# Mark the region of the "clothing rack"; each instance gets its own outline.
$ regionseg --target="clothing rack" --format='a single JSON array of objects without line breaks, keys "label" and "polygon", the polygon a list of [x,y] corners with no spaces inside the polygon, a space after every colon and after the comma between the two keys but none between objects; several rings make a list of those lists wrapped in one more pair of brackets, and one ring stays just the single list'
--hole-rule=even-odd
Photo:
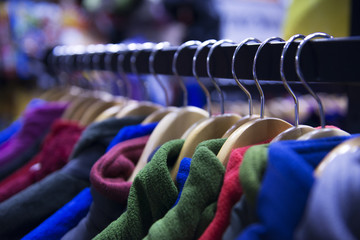
[{"label": "clothing rack", "polygon": [[[346,38],[321,39],[314,40],[305,45],[301,55],[301,59],[300,66],[303,73],[308,82],[327,83],[358,83],[360,74],[360,59],[358,54],[360,51],[360,37],[350,37]],[[68,71],[81,70],[105,70],[118,71],[118,55],[123,55],[122,68],[126,73],[132,73],[130,60],[133,53],[140,50],[130,50],[130,49],[114,51],[109,51],[108,45],[95,45],[96,51],[89,53],[70,53],[59,47],[55,47],[44,59],[45,63],[53,70],[64,70]],[[266,45],[260,53],[257,64],[257,73],[259,80],[281,81],[279,70],[280,57],[284,42],[273,42]],[[236,45],[225,44],[215,49],[210,65],[213,73],[213,77],[232,79],[231,68],[231,59],[235,50]],[[252,66],[255,53],[260,44],[253,43],[244,45],[237,55],[236,60],[237,65],[236,72],[239,79],[252,79]],[[167,47],[158,51],[154,60],[154,69],[157,74],[172,75],[172,63],[177,47]],[[189,47],[180,52],[177,63],[178,72],[180,76],[192,76],[192,59],[197,47]],[[295,55],[297,47],[299,43],[295,42],[290,47],[285,57],[284,66],[285,71],[288,81],[298,81],[295,70]],[[152,49],[144,49],[138,52],[135,65],[138,74],[150,74],[149,63],[149,57],[151,53]],[[210,48],[208,45],[199,55],[196,67],[199,77],[208,77],[206,69],[206,57]],[[110,64],[105,62],[105,56],[110,55]],[[53,69],[55,65],[57,69]]]},{"label": "clothing rack", "polygon": [[[332,87],[338,92],[346,92],[348,99],[348,110],[344,130],[353,133],[360,132],[358,104],[360,100],[360,83],[359,79],[360,73],[360,36],[343,38],[321,39],[316,39],[307,43],[302,50],[300,66],[306,81],[310,83],[320,83]],[[94,51],[90,53],[84,51],[84,46],[80,47],[83,51],[77,52],[65,51],[68,46],[58,46],[49,50],[42,60],[49,72],[56,75],[59,71],[106,70],[117,72],[121,69],[126,73],[133,73],[130,60],[133,53],[138,50],[111,48],[114,44],[100,45],[93,45]],[[281,81],[279,70],[281,53],[284,42],[271,42],[264,47],[259,55],[257,67],[257,74],[260,81]],[[225,44],[215,49],[210,65],[214,77],[218,78],[233,79],[231,72],[231,61],[236,45]],[[260,44],[251,43],[243,46],[236,57],[236,67],[235,71],[239,79],[253,79],[252,70],[253,61],[256,51]],[[158,50],[154,60],[154,69],[156,74],[173,75],[172,69],[173,57],[178,47],[173,46]],[[197,47],[190,47],[182,50],[178,57],[177,68],[179,76],[192,76],[192,59]],[[284,60],[284,69],[288,82],[299,82],[295,69],[295,58],[298,42],[294,42],[290,46]],[[142,49],[138,54],[135,63],[137,74],[150,74],[149,61],[151,49]],[[210,47],[205,47],[198,57],[196,68],[199,77],[208,77],[206,69],[206,57]],[[119,67],[119,54],[123,58]]]}]

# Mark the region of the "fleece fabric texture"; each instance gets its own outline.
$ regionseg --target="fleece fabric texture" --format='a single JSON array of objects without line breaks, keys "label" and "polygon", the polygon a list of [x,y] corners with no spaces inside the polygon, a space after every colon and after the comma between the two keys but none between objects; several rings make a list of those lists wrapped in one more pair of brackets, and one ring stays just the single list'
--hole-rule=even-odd
[{"label": "fleece fabric texture", "polygon": [[0,131],[0,146],[5,142],[8,140],[20,130],[23,124],[22,119],[18,119],[13,122],[6,128]]},{"label": "fleece fabric texture", "polygon": [[174,206],[177,205],[180,199],[182,192],[184,186],[189,174],[191,162],[192,159],[186,157],[181,160],[181,161],[178,172],[176,177],[176,181],[179,192],[178,196],[174,205]]},{"label": "fleece fabric texture", "polygon": [[176,200],[178,195],[178,191],[171,177],[169,168],[173,166],[176,161],[185,140],[177,139],[168,142],[162,145],[154,155],[151,161],[137,174],[131,187],[128,199],[127,209],[118,219],[113,222],[93,239],[141,239],[145,237],[152,224],[163,217],[173,205]]},{"label": "fleece fabric texture", "polygon": [[78,140],[83,130],[77,123],[61,120],[56,120],[51,128],[50,132],[46,137],[42,145],[41,151],[27,164],[2,181],[0,184],[0,203],[34,183],[39,181],[49,174],[63,167],[68,161],[69,156],[75,144]]},{"label": "fleece fabric texture", "polygon": [[343,141],[351,138],[347,136],[345,137],[335,137],[304,141],[284,141],[270,144],[268,155],[269,153],[268,165],[264,175],[257,202],[257,214],[259,219],[259,223],[251,225],[243,231],[238,239],[293,239],[295,229],[299,223],[304,211],[310,190],[314,182],[313,172],[316,167],[328,152]]},{"label": "fleece fabric texture", "polygon": [[243,194],[239,202],[236,203],[232,209],[231,214],[229,226],[227,228],[222,237],[223,240],[232,240],[236,239],[238,235],[240,235],[243,229],[244,229],[251,224],[255,224],[258,220],[256,216],[256,211],[255,206],[252,206],[248,204],[247,200],[245,195]]},{"label": "fleece fabric texture", "polygon": [[140,137],[125,141],[116,145],[95,163],[91,171],[90,178],[92,184],[91,188],[94,199],[90,210],[86,217],[74,228],[65,235],[62,239],[91,239],[108,226],[111,222],[115,220],[125,211],[131,183],[127,181],[133,171],[138,160],[139,159],[148,140],[149,136]]},{"label": "fleece fabric texture", "polygon": [[91,193],[89,188],[85,188],[84,190],[80,192],[77,196],[56,212],[28,234],[21,239],[24,240],[55,240],[60,239],[66,232],[77,224],[87,213],[89,209],[92,199]]},{"label": "fleece fabric texture", "polygon": [[217,204],[216,214],[213,220],[200,238],[200,240],[213,239],[221,239],[224,232],[229,224],[230,218],[231,209],[235,203],[239,201],[243,193],[243,189],[239,180],[239,169],[243,159],[245,153],[251,146],[246,146],[248,147],[239,148],[232,151],[228,162],[224,179],[224,183],[221,190]]},{"label": "fleece fabric texture", "polygon": [[88,213],[77,225],[66,233],[61,239],[64,240],[74,240],[72,239],[81,240],[87,240],[91,239],[108,226],[111,222],[115,220],[125,211],[124,206],[119,205],[118,203],[107,198],[97,192],[94,188],[90,188],[91,193],[93,200]]},{"label": "fleece fabric texture", "polygon": [[216,202],[218,198],[223,182],[225,168],[216,156],[226,139],[213,139],[202,142],[198,145],[192,157],[189,175],[185,184],[178,204],[173,208],[167,212],[165,216],[153,224],[149,230],[148,235],[143,239],[197,239],[196,233],[200,220],[204,220],[208,223],[210,223],[212,219],[201,219],[203,213],[208,206]]},{"label": "fleece fabric texture", "polygon": [[359,204],[360,196],[360,150],[338,155],[335,159],[326,166],[320,177],[316,179],[315,183],[311,191],[307,204],[305,213],[300,225],[298,227],[295,236],[295,240],[306,239],[319,239],[334,240],[338,239],[351,240],[360,239],[360,230],[358,226],[360,213],[360,208]]},{"label": "fleece fabric texture", "polygon": [[41,99],[34,98],[28,103],[25,110],[17,120],[16,120],[12,123],[6,128],[0,131],[0,145],[8,140],[13,136],[22,128],[23,124],[23,117],[26,111],[30,110],[42,105],[42,104],[46,103],[46,101]]},{"label": "fleece fabric texture", "polygon": [[86,181],[77,179],[61,172],[57,171],[39,182],[34,184],[0,204],[0,223],[2,227],[0,229],[0,239],[19,239],[28,233],[61,207],[68,202],[82,190],[90,184]]},{"label": "fleece fabric texture", "polygon": [[120,142],[130,139],[147,135],[151,134],[155,127],[157,126],[158,122],[154,122],[156,123],[140,124],[139,124],[131,126],[127,126],[121,129],[118,133],[113,139],[108,146],[106,151],[108,151],[114,146]]},{"label": "fleece fabric texture", "polygon": [[257,199],[258,197],[258,193],[260,189],[262,180],[267,167],[268,151],[269,144],[262,144],[264,145],[259,145],[249,148],[246,152],[244,156],[243,162],[239,172],[239,178],[241,183],[248,203],[254,207],[256,206]]},{"label": "fleece fabric texture", "polygon": [[[63,167],[62,171],[70,175],[89,181],[90,171],[93,165],[105,152],[107,147],[111,141],[122,128],[126,126],[138,124],[142,122],[144,118],[143,116],[130,116],[119,119],[113,118],[92,124],[84,131],[80,139],[75,146],[73,151],[69,159],[76,159],[76,161],[71,160],[67,165]],[[94,151],[95,155],[89,158],[85,158],[81,156],[84,150]]]},{"label": "fleece fabric texture", "polygon": [[[230,222],[231,223],[227,222],[228,228],[225,230],[229,232],[227,235],[231,235],[233,236],[227,239],[235,239],[242,231],[246,227],[250,224],[255,222],[256,218],[255,210],[256,204],[257,195],[261,185],[262,178],[266,169],[267,162],[268,148],[268,144],[262,144],[254,146],[237,149],[233,151],[240,151],[243,158],[242,162],[237,174],[239,183],[240,183],[243,190],[243,199],[237,207],[232,209]],[[224,232],[223,239],[225,235]]]},{"label": "fleece fabric texture", "polygon": [[[32,145],[18,156],[0,167],[0,181],[12,174],[15,171],[20,168],[26,163],[30,161],[39,151],[42,142],[44,137],[39,137],[33,141]],[[15,121],[12,125],[14,124],[14,126],[9,126],[9,129],[4,132],[5,135],[9,136],[10,132],[15,132],[11,137],[13,136],[17,137],[15,133],[19,132],[23,125],[25,112],[34,109],[46,103],[46,101],[39,99],[32,99],[28,104],[24,112],[20,118]],[[6,141],[11,138],[4,139],[0,135],[0,142],[2,143]]]},{"label": "fleece fabric texture", "polygon": [[30,147],[19,156],[13,159],[9,162],[1,167],[0,168],[0,182],[4,179],[6,178],[19,169],[31,160],[39,151],[41,147],[41,143],[43,142],[43,138],[39,138],[39,139],[34,141],[33,145]]},{"label": "fleece fabric texture", "polygon": [[126,204],[131,185],[132,183],[127,180],[131,175],[138,161],[149,138],[148,136],[132,139],[118,144],[95,163],[91,170],[90,179],[92,186],[101,194],[115,201],[117,201],[121,204]]},{"label": "fleece fabric texture", "polygon": [[121,128],[127,125],[140,123],[145,118],[141,117],[129,117],[118,119],[113,118],[104,121],[92,124],[85,129],[75,147],[71,159],[68,164],[61,169],[51,174],[42,180],[34,184],[5,201],[0,204],[0,223],[2,227],[0,229],[0,239],[16,239],[23,236],[38,225],[73,198],[82,190],[90,185],[89,178],[89,174],[92,166],[104,153],[108,144]]},{"label": "fleece fabric texture", "polygon": [[6,164],[21,155],[25,151],[34,145],[35,141],[45,135],[54,121],[61,116],[67,107],[67,104],[63,103],[51,102],[53,103],[46,103],[36,108],[30,110],[25,113],[23,121],[23,126],[18,133],[11,138],[0,146],[0,168]]}]

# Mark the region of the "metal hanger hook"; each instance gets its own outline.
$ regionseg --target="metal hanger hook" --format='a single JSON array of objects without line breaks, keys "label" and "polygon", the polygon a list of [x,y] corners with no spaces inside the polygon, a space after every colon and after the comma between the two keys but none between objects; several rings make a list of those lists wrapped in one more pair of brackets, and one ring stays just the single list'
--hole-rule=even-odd
[{"label": "metal hanger hook", "polygon": [[286,79],[284,68],[284,61],[286,53],[290,46],[295,40],[299,39],[303,39],[306,37],[305,36],[301,34],[297,34],[293,36],[287,41],[286,42],[283,48],[280,59],[280,73],[281,79],[285,87],[288,92],[292,97],[294,101],[295,107],[295,127],[298,127],[299,123],[299,105],[298,98],[293,91],[288,83],[288,82]]},{"label": "metal hanger hook", "polygon": [[233,77],[237,84],[247,96],[249,105],[249,116],[252,116],[253,112],[253,106],[251,93],[245,88],[236,75],[235,70],[235,63],[236,57],[238,53],[243,46],[244,45],[251,42],[260,43],[261,43],[261,41],[255,38],[247,38],[240,43],[239,43],[234,52],[232,57],[231,68],[232,73]]},{"label": "metal hanger hook", "polygon": [[155,55],[156,57],[157,52],[166,47],[170,46],[170,43],[168,42],[161,42],[157,44],[156,44],[154,48],[153,48],[149,58],[149,69],[155,79],[163,90],[165,97],[165,105],[168,106],[170,102],[168,92],[165,85],[164,84],[160,79],[157,74],[155,70],[154,64],[155,60]]},{"label": "metal hanger hook", "polygon": [[89,44],[91,45],[86,46],[86,51],[84,55],[82,56],[81,60],[83,71],[83,76],[84,74],[86,81],[87,79],[86,83],[88,83],[91,90],[99,90],[98,87],[96,80],[91,76],[92,55],[95,53],[95,45],[93,44]]},{"label": "metal hanger hook", "polygon": [[300,60],[301,52],[306,43],[307,43],[313,39],[318,37],[323,38],[332,38],[334,37],[330,35],[325,33],[319,32],[308,35],[305,38],[298,46],[298,47],[295,58],[295,66],[297,74],[300,80],[305,87],[313,97],[316,101],[319,107],[319,111],[321,127],[325,129],[325,115],[323,105],[318,95],[313,91],[309,85],[305,80],[305,78],[301,70],[300,64]]},{"label": "metal hanger hook", "polygon": [[256,65],[259,54],[265,45],[273,41],[277,41],[284,42],[284,41],[282,38],[278,37],[270,37],[263,42],[261,43],[256,52],[253,63],[253,77],[260,95],[260,118],[264,118],[265,102],[264,93],[261,87],[257,76]]},{"label": "metal hanger hook", "polygon": [[213,53],[216,48],[220,46],[224,43],[228,43],[235,44],[235,42],[231,40],[227,39],[223,39],[218,41],[213,45],[212,45],[209,51],[206,59],[207,73],[209,77],[216,89],[220,97],[220,100],[221,114],[224,114],[225,112],[225,103],[224,94],[220,87],[213,76],[211,72],[210,63],[211,58]]},{"label": "metal hanger hook", "polygon": [[183,91],[183,106],[187,106],[188,104],[188,92],[186,88],[185,83],[183,79],[178,73],[176,66],[178,58],[179,55],[182,50],[188,47],[194,46],[198,46],[202,43],[200,41],[194,40],[190,40],[180,45],[176,51],[173,58],[172,69],[173,74],[174,74],[179,81],[181,87]]},{"label": "metal hanger hook", "polygon": [[118,48],[117,52],[118,54],[116,61],[116,69],[119,74],[119,80],[120,78],[123,82],[125,87],[126,92],[126,96],[128,99],[132,99],[132,86],[130,81],[127,75],[124,70],[123,65],[125,54],[125,53],[128,49],[127,45],[123,43],[119,43],[121,44],[117,44]]},{"label": "metal hanger hook", "polygon": [[112,61],[112,55],[119,52],[120,50],[124,50],[124,47],[119,44],[107,44],[106,46],[105,44],[106,51],[105,49],[104,62],[104,69],[107,71],[112,71],[112,64],[111,59]]},{"label": "metal hanger hook", "polygon": [[197,48],[193,57],[192,68],[192,72],[198,83],[202,89],[206,97],[207,102],[207,106],[209,115],[209,117],[212,116],[211,103],[211,98],[210,94],[208,90],[202,82],[201,82],[196,70],[196,65],[198,56],[203,49],[208,45],[216,43],[216,40],[214,39],[209,39],[200,44]]},{"label": "metal hanger hook", "polygon": [[106,52],[106,46],[102,44],[96,44],[94,48],[94,52],[91,57],[90,62],[92,63],[92,67],[95,71],[96,70],[100,69],[101,65],[101,59],[99,55],[100,54],[102,54]]},{"label": "metal hanger hook", "polygon": [[146,43],[140,44],[132,43],[128,45],[127,46],[128,50],[131,51],[130,64],[131,71],[136,77],[139,81],[143,88],[145,96],[144,99],[149,100],[149,97],[146,85],[145,84],[140,77],[138,73],[138,71],[136,67],[137,56],[138,56],[140,52],[146,49],[152,48],[155,45],[152,43],[148,42]]},{"label": "metal hanger hook", "polygon": [[[57,72],[58,74],[62,72],[63,73],[67,75],[68,75],[68,70],[67,61],[67,57],[69,53],[69,46],[61,46],[56,48],[57,56],[55,60],[55,57],[53,63],[54,65],[52,66],[55,66],[54,69],[59,69]],[[65,86],[69,83],[69,81],[70,77],[65,77],[67,78],[61,77],[58,78],[60,85]]]}]

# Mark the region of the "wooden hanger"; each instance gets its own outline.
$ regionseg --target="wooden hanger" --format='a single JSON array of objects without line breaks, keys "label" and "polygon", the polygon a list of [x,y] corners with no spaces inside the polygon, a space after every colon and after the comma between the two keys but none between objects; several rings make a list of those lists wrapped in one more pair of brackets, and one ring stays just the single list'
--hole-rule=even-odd
[{"label": "wooden hanger", "polygon": [[202,119],[201,119],[193,124],[185,131],[181,137],[181,139],[184,139],[185,140],[190,134],[193,130],[203,122],[207,120],[209,118],[204,118]]},{"label": "wooden hanger", "polygon": [[84,126],[86,126],[92,123],[102,112],[111,107],[115,105],[117,103],[115,103],[113,95],[110,94],[105,92],[98,92],[97,96],[96,97],[98,100],[89,108],[84,113],[80,118],[80,119],[79,123]]},{"label": "wooden hanger", "polygon": [[104,120],[108,119],[112,117],[115,117],[118,113],[123,107],[125,103],[118,103],[113,106],[104,110],[103,112],[98,115],[94,121],[95,122],[103,121]]},{"label": "wooden hanger", "polygon": [[67,87],[56,87],[49,89],[42,93],[42,94],[38,97],[47,101],[57,101],[67,94],[69,90],[69,88]]},{"label": "wooden hanger", "polygon": [[[124,71],[123,66],[124,52],[126,49],[126,45],[122,43],[118,44],[106,44],[106,52],[103,59],[104,63],[104,67],[106,71],[111,72],[113,71],[112,66],[114,60],[116,60],[117,72],[115,79],[115,84],[121,83],[122,89],[125,89],[124,96],[116,96],[113,101],[114,105],[109,107],[105,109],[96,116],[94,122],[102,121],[116,116],[124,107],[132,104],[138,102],[135,100],[131,100],[132,96],[132,88],[131,83],[128,78]],[[115,56],[114,52],[118,54],[116,59],[112,58]]]},{"label": "wooden hanger", "polygon": [[[72,109],[73,111],[70,116],[70,120],[76,121],[83,125],[86,120],[85,118],[84,120],[84,115],[87,115],[88,112],[93,113],[97,111],[97,108],[101,107],[103,104],[105,102],[112,98],[112,95],[103,91],[97,90],[89,90],[88,92],[82,100],[80,97],[80,102],[76,107]],[[89,73],[84,73],[89,83],[95,88],[93,84],[92,85],[93,78],[92,80]],[[88,119],[87,119],[88,122],[90,120]]]},{"label": "wooden hanger", "polygon": [[240,127],[246,123],[257,119],[261,116],[258,115],[249,115],[242,117],[233,125],[228,129],[222,137],[223,138],[227,138]]},{"label": "wooden hanger", "polygon": [[[240,116],[236,114],[224,114],[224,98],[223,93],[212,75],[210,67],[210,63],[212,54],[215,49],[220,46],[224,43],[234,43],[230,40],[225,39],[219,41],[209,40],[199,45],[194,55],[193,62],[193,73],[197,80],[201,83],[198,76],[196,72],[196,66],[197,58],[200,52],[208,45],[212,44],[207,56],[207,71],[208,75],[218,92],[220,96],[221,102],[221,115],[215,116],[211,116],[211,108],[209,108],[209,118],[202,121],[195,127],[193,129],[186,138],[184,144],[182,148],[175,164],[171,171],[171,175],[173,180],[175,181],[181,162],[184,157],[192,157],[193,154],[197,145],[203,141],[211,139],[221,138],[227,130],[237,122],[240,118]],[[205,95],[210,96],[206,88]],[[211,106],[211,104],[207,103]]]},{"label": "wooden hanger", "polygon": [[80,122],[81,125],[85,126],[89,125],[94,122],[97,117],[102,113],[108,109],[114,106],[116,106],[116,102],[112,101],[97,101],[92,108],[85,112],[83,116],[81,117]]},{"label": "wooden hanger", "polygon": [[350,152],[359,152],[360,150],[360,137],[356,137],[345,141],[337,146],[327,154],[317,167],[315,170],[315,176],[320,177],[327,165],[335,159],[339,158],[339,156],[346,154]]},{"label": "wooden hanger", "polygon": [[286,43],[283,48],[280,60],[280,75],[284,85],[286,89],[292,97],[294,101],[295,109],[295,126],[288,129],[281,133],[277,136],[270,142],[275,142],[285,140],[292,140],[297,139],[302,136],[306,134],[315,130],[313,127],[304,125],[299,125],[299,102],[297,97],[289,85],[287,80],[286,79],[284,69],[284,61],[285,55],[291,43],[298,39],[303,39],[306,37],[305,36],[301,34],[297,34],[297,35],[292,36]]},{"label": "wooden hanger", "polygon": [[[87,121],[88,123],[90,119],[82,119],[86,112],[96,112],[97,108],[103,104],[98,102],[104,101],[100,98],[104,98],[104,92],[96,91],[96,90],[92,90],[82,94],[79,98],[76,99],[64,113],[63,118],[79,122],[81,124],[83,124]],[[88,45],[84,53],[83,57],[77,58],[75,64],[82,66],[84,69],[81,73],[82,76],[86,79],[86,83],[89,83],[92,89],[97,89],[95,84],[97,81],[94,76],[92,71],[86,70],[85,69],[91,69],[93,62],[94,45]]]},{"label": "wooden hanger", "polygon": [[[126,105],[115,117],[119,118],[127,116],[147,116],[158,110],[163,108],[163,106],[154,103],[149,101],[136,101]],[[154,43],[145,43],[141,45],[133,44],[128,46],[135,51],[133,51],[130,59],[132,72],[137,76],[139,76],[138,73],[136,66],[137,57],[139,53],[143,50],[148,49],[150,49],[154,47]],[[120,63],[117,64],[121,67],[121,72],[123,72],[122,65],[123,58],[119,58]],[[160,85],[163,89],[164,87],[160,81]],[[165,92],[166,97],[166,101],[168,101],[167,97],[167,93]],[[162,47],[164,46],[162,45],[158,45]],[[122,56],[121,54],[119,57]],[[158,80],[157,77],[156,80]]]},{"label": "wooden hanger", "polygon": [[162,108],[157,110],[153,112],[149,115],[143,120],[142,124],[146,124],[156,122],[158,122],[169,113],[177,111],[179,109],[176,107],[165,107],[167,108]]},{"label": "wooden hanger", "polygon": [[[185,131],[196,122],[207,117],[208,113],[204,110],[196,107],[190,106],[186,106],[168,114],[162,119],[160,121],[157,126],[152,133],[138,162],[129,180],[133,181],[138,172],[145,166],[151,153],[158,147],[170,140],[180,138]],[[194,42],[194,46],[199,44],[199,42]]]},{"label": "wooden hanger", "polygon": [[75,111],[73,115],[72,115],[70,120],[75,121],[80,123],[81,119],[86,113],[88,111],[92,108],[94,110],[90,110],[90,111],[94,111],[95,110],[94,108],[98,107],[97,103],[102,100],[92,97],[90,98],[85,100]]},{"label": "wooden hanger", "polygon": [[158,147],[170,140],[180,138],[183,133],[194,123],[208,116],[208,113],[204,110],[196,107],[188,106],[168,114],[162,119],[160,121],[152,133],[136,166],[129,180],[129,181],[133,181],[138,172],[145,166],[151,153]]},{"label": "wooden hanger", "polygon": [[[201,43],[202,42],[198,41],[191,40],[186,42],[179,46],[174,54],[172,65],[172,72],[176,79],[179,83],[183,93],[183,105],[184,107],[188,106],[188,92],[186,88],[185,84],[183,80],[178,73],[177,66],[178,62],[178,58],[183,49],[187,48],[188,47],[201,44]],[[166,108],[157,110],[146,118],[142,123],[144,124],[161,120],[161,119],[169,113],[172,112],[176,111],[178,109],[175,107],[168,107]],[[155,74],[153,66],[151,66],[151,68],[152,72],[156,79],[160,82],[157,78],[156,74]]]},{"label": "wooden hanger", "polygon": [[[94,113],[98,113],[97,111],[103,107],[104,103],[109,101],[112,97],[112,95],[108,93],[101,91],[89,90],[80,94],[70,105],[66,110],[63,116],[63,118],[74,121],[76,121],[85,126],[91,122],[89,117]],[[89,83],[91,81],[88,76]],[[84,119],[84,114],[86,116]],[[95,119],[90,119],[93,120]]]},{"label": "wooden hanger", "polygon": [[80,107],[85,104],[86,104],[86,102],[94,98],[90,95],[92,94],[88,91],[84,91],[76,98],[72,102],[70,105],[65,111],[62,116],[63,119],[72,120],[75,118],[73,117],[78,110],[82,108]]},{"label": "wooden hanger", "polygon": [[319,129],[315,129],[315,130],[305,134],[297,139],[300,140],[307,140],[324,138],[328,137],[341,136],[349,136],[351,135],[347,132],[343,130],[334,128],[323,128]]},{"label": "wooden hanger", "polygon": [[266,117],[247,122],[230,135],[223,145],[219,152],[217,156],[222,163],[226,165],[232,150],[241,147],[257,144],[271,139],[275,137],[279,134],[292,126],[291,124],[281,119],[275,118],[270,118]]},{"label": "wooden hanger", "polygon": [[[186,42],[179,46],[174,54],[172,65],[172,70],[173,74],[178,81],[182,89],[183,95],[183,107],[189,106],[188,105],[188,92],[183,79],[180,76],[177,69],[178,59],[178,58],[180,54],[184,49],[189,47],[192,46],[196,46],[201,44],[201,42],[199,41],[194,40],[190,40]],[[160,117],[164,117],[166,114],[164,113],[168,113],[176,111],[179,108],[170,107],[162,109],[158,110],[146,118],[143,122],[145,125],[145,123],[154,122],[154,120]],[[192,126],[193,126],[197,125],[196,124],[195,122]],[[187,129],[188,132],[191,127]]]},{"label": "wooden hanger", "polygon": [[254,58],[253,67],[253,76],[258,90],[260,94],[261,103],[260,114],[260,118],[255,120],[250,121],[241,126],[240,128],[233,132],[225,142],[219,152],[217,156],[222,163],[223,163],[225,167],[227,163],[232,150],[236,148],[243,147],[255,144],[266,141],[272,139],[282,132],[291,127],[292,125],[285,121],[281,119],[264,117],[264,94],[262,89],[259,83],[256,70],[256,65],[257,59],[261,50],[265,45],[271,41],[283,41],[282,39],[277,37],[267,39],[261,44],[257,50]]},{"label": "wooden hanger", "polygon": [[76,100],[76,97],[77,99],[79,95],[81,95],[84,90],[82,88],[75,86],[71,86],[66,94],[59,99],[58,101],[68,102],[71,103]]},{"label": "wooden hanger", "polygon": [[305,80],[305,78],[301,70],[300,65],[300,55],[303,48],[307,42],[311,41],[311,39],[320,37],[325,38],[334,38],[326,33],[314,33],[307,36],[299,45],[296,54],[295,61],[296,71],[298,76],[302,83],[314,98],[318,104],[319,108],[319,112],[321,125],[321,129],[317,129],[305,134],[298,138],[298,140],[304,140],[317,139],[326,137],[341,136],[349,136],[350,134],[340,129],[332,128],[325,128],[325,115],[323,105],[319,97],[311,88]]},{"label": "wooden hanger", "polygon": [[[177,110],[179,108],[175,107],[169,107],[169,97],[166,88],[156,73],[154,67],[154,63],[156,54],[160,49],[165,47],[169,45],[169,43],[165,42],[167,43],[161,43],[161,45],[156,45],[159,47],[155,47],[155,48],[152,52],[149,59],[149,67],[150,71],[154,77],[154,78],[162,88],[164,92],[165,97],[166,107],[157,110],[144,119],[143,124],[160,121],[160,120],[168,114]],[[176,64],[177,57],[176,52],[175,51],[174,60]],[[183,87],[183,91],[186,91],[186,87],[185,90]]]},{"label": "wooden hanger", "polygon": [[233,78],[239,87],[246,95],[248,99],[249,109],[249,113],[248,115],[243,117],[231,127],[226,131],[222,138],[227,138],[240,127],[246,123],[257,119],[261,116],[257,115],[253,115],[253,109],[252,98],[251,94],[243,85],[238,78],[236,74],[235,69],[236,57],[241,48],[246,44],[253,42],[256,43],[261,43],[261,41],[255,38],[250,37],[248,38],[247,38],[237,45],[232,57],[231,69]]},{"label": "wooden hanger", "polygon": [[116,118],[121,118],[127,116],[147,116],[156,111],[157,110],[161,109],[162,107],[161,105],[155,104],[151,102],[139,101],[133,102],[124,106],[116,116]]},{"label": "wooden hanger", "polygon": [[[66,71],[63,70],[68,69],[65,65],[69,62],[63,61],[57,62],[56,59],[52,53],[50,56],[52,58],[48,59],[47,58],[49,66],[54,70],[57,70],[62,69],[61,72],[62,74],[58,73],[60,85],[50,89],[41,94],[40,97],[41,98],[48,101],[65,101],[70,102],[74,101],[77,95],[74,93],[80,94],[80,88],[75,87],[70,84],[70,85],[67,84],[70,78],[70,74],[69,76]],[[57,56],[61,55],[67,51],[68,46],[58,46],[53,49],[53,53],[57,52]]]}]

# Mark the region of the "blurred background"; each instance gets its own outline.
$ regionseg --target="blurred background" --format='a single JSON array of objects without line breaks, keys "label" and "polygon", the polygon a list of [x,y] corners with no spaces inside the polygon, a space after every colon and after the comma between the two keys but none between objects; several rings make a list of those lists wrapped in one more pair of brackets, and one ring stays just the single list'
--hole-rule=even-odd
[{"label": "blurred background", "polygon": [[[39,79],[39,67],[31,59],[41,59],[49,48],[59,44],[64,45],[153,41],[152,42],[168,41],[174,45],[178,45],[187,40],[194,39],[199,40],[228,38],[238,42],[250,36],[263,40],[272,36],[279,36],[286,39],[297,33],[307,34],[319,31],[326,32],[336,37],[345,37],[359,34],[360,30],[358,16],[360,5],[358,0],[208,0],[72,0],[45,1],[24,0],[0,1],[0,130],[6,126],[17,117],[29,100],[41,89],[46,89],[51,80],[44,76]],[[339,95],[335,98],[340,102],[335,115],[344,116],[347,102],[345,95]],[[277,96],[277,89],[271,95]],[[334,106],[330,100],[329,106]],[[325,90],[328,94],[332,91]],[[189,88],[193,87],[190,83]],[[276,102],[280,101],[274,98]]]}]

